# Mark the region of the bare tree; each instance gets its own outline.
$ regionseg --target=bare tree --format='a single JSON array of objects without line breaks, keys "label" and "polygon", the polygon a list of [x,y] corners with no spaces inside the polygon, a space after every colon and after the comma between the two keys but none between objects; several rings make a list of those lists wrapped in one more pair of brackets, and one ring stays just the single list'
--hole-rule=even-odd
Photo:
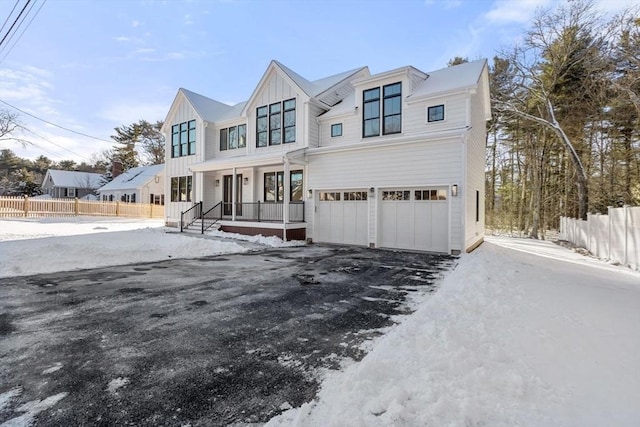
[{"label": "bare tree", "polygon": [[551,130],[566,149],[576,174],[576,185],[578,196],[579,217],[586,219],[588,206],[588,185],[587,172],[575,143],[567,132],[565,128],[578,129],[579,125],[573,126],[576,116],[570,111],[573,106],[570,97],[589,93],[598,76],[606,69],[599,57],[604,42],[602,26],[592,4],[587,1],[575,1],[559,7],[554,11],[542,10],[538,12],[525,36],[523,43],[504,55],[509,64],[510,83],[504,87],[500,96],[494,98],[494,105],[500,112],[517,116]]}]

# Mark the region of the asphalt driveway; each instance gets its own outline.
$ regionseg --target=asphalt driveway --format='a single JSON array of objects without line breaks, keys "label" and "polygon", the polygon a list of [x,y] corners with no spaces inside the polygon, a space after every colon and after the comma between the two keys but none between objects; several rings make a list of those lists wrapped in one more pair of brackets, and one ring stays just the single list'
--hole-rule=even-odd
[{"label": "asphalt driveway", "polygon": [[30,422],[48,426],[93,425],[140,425],[195,426],[259,424],[290,407],[312,400],[317,392],[322,368],[336,369],[344,357],[358,360],[364,356],[363,342],[380,333],[380,329],[394,324],[392,316],[408,313],[407,300],[415,292],[434,292],[434,281],[456,262],[450,256],[313,245],[303,247],[272,249],[247,254],[176,260],[26,277],[0,279],[0,423]]}]

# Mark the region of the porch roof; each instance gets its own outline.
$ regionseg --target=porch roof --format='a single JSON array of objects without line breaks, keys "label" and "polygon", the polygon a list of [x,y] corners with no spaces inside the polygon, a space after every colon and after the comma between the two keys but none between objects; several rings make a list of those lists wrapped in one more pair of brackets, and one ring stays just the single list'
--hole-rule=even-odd
[{"label": "porch roof", "polygon": [[234,168],[240,168],[260,166],[268,166],[281,164],[285,162],[285,159],[290,161],[304,156],[307,149],[306,147],[284,152],[280,151],[257,155],[231,157],[231,158],[214,159],[188,166],[191,172],[200,172],[215,171]]}]

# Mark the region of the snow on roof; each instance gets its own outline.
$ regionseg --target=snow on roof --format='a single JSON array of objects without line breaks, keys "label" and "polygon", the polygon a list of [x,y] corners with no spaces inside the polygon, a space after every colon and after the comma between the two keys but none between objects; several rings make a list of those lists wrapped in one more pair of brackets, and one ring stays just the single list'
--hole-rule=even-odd
[{"label": "snow on roof", "polygon": [[115,177],[112,181],[99,188],[98,192],[121,190],[136,189],[140,187],[155,176],[163,172],[164,170],[164,164],[159,165],[145,166],[132,168]]},{"label": "snow on roof", "polygon": [[355,92],[353,91],[345,97],[342,101],[334,106],[328,111],[320,116],[320,118],[325,118],[337,116],[350,113],[355,115],[355,107],[356,103],[355,98]]},{"label": "snow on roof", "polygon": [[[79,188],[97,188],[101,185],[103,177],[101,174],[75,171],[58,170],[48,169],[47,174],[51,177],[54,186],[58,187]],[[45,178],[46,181],[46,174]]]},{"label": "snow on roof", "polygon": [[486,63],[486,59],[482,59],[458,65],[445,68],[427,73],[429,77],[423,82],[417,86],[410,98],[415,98],[437,94],[458,89],[462,89],[474,86],[478,83],[483,69]]},{"label": "snow on roof", "polygon": [[220,119],[218,118],[228,113],[235,108],[234,107],[212,99],[188,90],[183,88],[178,89],[183,93],[203,120],[213,122]]}]

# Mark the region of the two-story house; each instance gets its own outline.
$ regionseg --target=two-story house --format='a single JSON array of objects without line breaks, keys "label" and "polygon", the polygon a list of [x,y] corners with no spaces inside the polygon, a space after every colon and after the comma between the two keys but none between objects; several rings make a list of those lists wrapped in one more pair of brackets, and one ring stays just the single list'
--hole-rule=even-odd
[{"label": "two-story house", "polygon": [[480,60],[426,73],[409,66],[373,75],[364,67],[311,82],[278,62],[272,61],[247,102],[231,106],[180,88],[162,127],[166,138],[166,221],[170,225],[186,224],[199,216],[217,222],[222,230],[250,234],[277,235],[283,238],[375,247],[454,253],[471,249],[482,241],[484,234],[484,181],[486,122],[490,116],[487,60]]}]

